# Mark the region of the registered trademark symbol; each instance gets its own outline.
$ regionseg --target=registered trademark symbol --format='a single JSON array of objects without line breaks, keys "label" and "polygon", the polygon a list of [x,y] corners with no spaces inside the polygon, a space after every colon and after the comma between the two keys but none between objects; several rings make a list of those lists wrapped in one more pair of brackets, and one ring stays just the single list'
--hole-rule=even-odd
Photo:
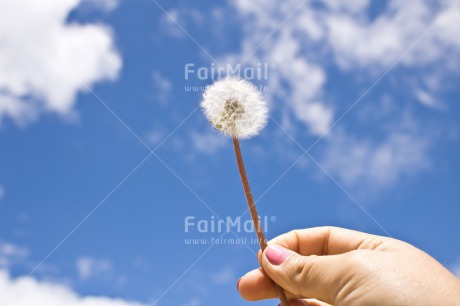
[{"label": "registered trademark symbol", "polygon": [[272,222],[276,222],[276,217],[275,216],[271,216],[270,221]]}]

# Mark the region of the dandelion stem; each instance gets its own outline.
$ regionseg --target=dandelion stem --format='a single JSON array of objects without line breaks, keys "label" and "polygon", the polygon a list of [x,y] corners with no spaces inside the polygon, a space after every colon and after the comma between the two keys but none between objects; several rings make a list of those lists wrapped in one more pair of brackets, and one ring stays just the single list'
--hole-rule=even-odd
[{"label": "dandelion stem", "polygon": [[[233,138],[233,142],[237,163],[243,187],[248,205],[252,220],[255,228],[262,252],[264,251],[267,246],[266,238],[261,225],[258,214],[252,194],[246,172],[242,156],[238,138],[234,136]],[[282,287],[275,283],[274,283],[282,306],[288,306],[289,304],[285,293]]]}]

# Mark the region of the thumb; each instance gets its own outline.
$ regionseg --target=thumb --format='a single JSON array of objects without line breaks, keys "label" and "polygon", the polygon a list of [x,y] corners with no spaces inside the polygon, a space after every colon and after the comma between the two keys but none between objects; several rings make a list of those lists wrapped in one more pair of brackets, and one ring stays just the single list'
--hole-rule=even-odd
[{"label": "thumb", "polygon": [[289,292],[299,296],[318,299],[333,305],[339,289],[339,282],[346,273],[337,257],[341,255],[323,256],[318,256],[314,255],[308,256],[302,256],[292,251],[277,245],[270,245],[265,250],[263,254],[261,263],[263,268],[272,280]]}]

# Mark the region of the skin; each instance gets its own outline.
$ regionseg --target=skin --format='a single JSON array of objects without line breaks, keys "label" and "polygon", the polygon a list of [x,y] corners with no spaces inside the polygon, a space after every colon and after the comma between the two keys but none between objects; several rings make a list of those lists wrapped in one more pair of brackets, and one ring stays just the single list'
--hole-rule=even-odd
[{"label": "skin", "polygon": [[[300,305],[373,306],[426,306],[431,305],[460,306],[460,280],[428,254],[403,241],[340,228],[328,227],[321,227],[299,230],[295,230],[277,237],[269,242],[269,247],[263,253],[259,253],[259,261],[263,267],[249,272],[240,279],[237,286],[242,297],[249,301],[278,298],[272,280],[285,289],[291,305]],[[275,250],[281,253],[282,263],[272,264],[267,257],[267,251],[273,256]],[[274,244],[282,248],[272,247]]]}]

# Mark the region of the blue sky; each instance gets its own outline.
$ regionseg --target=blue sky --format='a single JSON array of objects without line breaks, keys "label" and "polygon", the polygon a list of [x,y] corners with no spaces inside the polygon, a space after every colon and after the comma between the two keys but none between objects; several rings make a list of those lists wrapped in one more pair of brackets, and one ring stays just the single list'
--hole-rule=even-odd
[{"label": "blue sky", "polygon": [[[189,86],[205,86],[214,80],[194,74],[185,79],[185,65],[193,64],[194,69],[216,67],[267,67],[267,78],[254,79],[270,106],[270,120],[260,136],[241,143],[248,174],[261,216],[266,216],[268,239],[293,229],[326,225],[340,226],[402,239],[427,251],[455,273],[460,275],[459,103],[460,44],[456,30],[459,26],[460,7],[453,1],[355,1],[351,4],[335,1],[240,1],[219,2],[91,0],[41,1],[22,0],[0,5],[0,108],[0,289],[11,294],[0,297],[0,305],[18,306],[32,305],[16,296],[28,296],[44,305],[62,304],[115,306],[166,305],[196,306],[221,304],[246,305],[234,287],[239,277],[257,265],[253,232],[201,233],[195,225],[185,232],[185,218],[209,223],[221,218],[249,220],[230,140],[212,130],[198,108],[202,93],[185,90]],[[187,239],[220,239],[220,245],[186,244]],[[231,244],[230,238],[246,242],[239,245]],[[272,305],[271,300],[257,305]]]}]

